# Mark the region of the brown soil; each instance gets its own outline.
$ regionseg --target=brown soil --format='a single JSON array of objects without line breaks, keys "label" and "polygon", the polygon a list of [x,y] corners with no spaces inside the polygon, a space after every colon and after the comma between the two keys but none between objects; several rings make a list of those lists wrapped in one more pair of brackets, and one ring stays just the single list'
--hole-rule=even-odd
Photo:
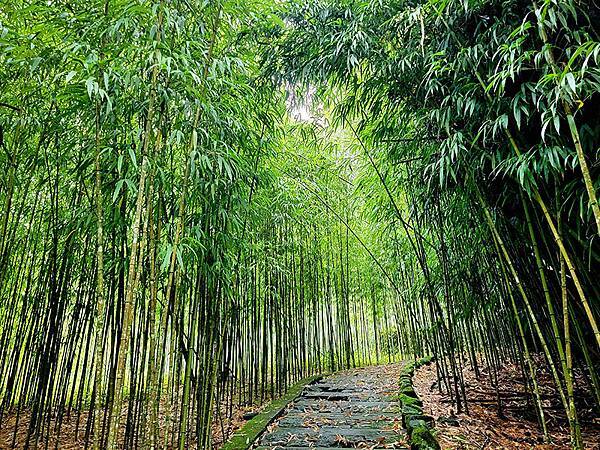
[{"label": "brown soil", "polygon": [[[498,375],[504,418],[499,417],[495,390],[490,381],[489,370],[481,370],[480,378],[476,377],[474,371],[466,368],[464,373],[469,413],[456,413],[448,395],[439,393],[435,364],[430,364],[417,370],[414,377],[414,386],[424,404],[424,412],[434,417],[436,422],[437,437],[443,449],[568,449],[570,440],[567,421],[550,376],[546,371],[540,369],[539,380],[550,440],[547,444],[543,442],[543,434],[537,421],[534,404],[528,401],[522,374],[516,365],[508,363],[501,368]],[[600,449],[600,418],[593,408],[593,396],[582,388],[585,384],[579,375],[576,380],[580,390],[576,393],[578,411],[585,447],[591,449]],[[537,356],[538,367],[542,365],[542,358]]]},{"label": "brown soil", "polygon": [[234,410],[231,418],[227,419],[227,409],[225,405],[223,405],[221,414],[223,419],[215,418],[212,424],[212,436],[213,448],[220,448],[224,443],[228,441],[230,437],[246,423],[250,419],[244,419],[244,415],[248,413],[257,414],[267,405],[265,404],[258,406],[244,406]]},{"label": "brown soil", "polygon": [[[72,411],[70,415],[64,414],[60,428],[60,434],[58,434],[56,418],[52,417],[50,424],[50,435],[48,448],[57,448],[61,450],[76,450],[85,448],[85,438],[88,415],[87,409],[78,415],[76,411]],[[30,411],[21,411],[16,436],[15,435],[15,425],[17,418],[16,411],[5,412],[5,414],[0,425],[0,450],[15,448],[19,449],[24,447],[28,431],[30,415]],[[252,411],[259,411],[262,407],[246,407],[235,409],[232,418],[227,418],[227,410],[224,404],[222,410],[222,421],[217,416],[212,424],[212,432],[213,448],[219,448],[236,431],[246,422],[243,417],[245,413]],[[164,420],[160,420],[159,424],[161,439],[164,435]],[[37,446],[44,448],[46,439],[46,431]],[[33,446],[35,439],[31,437],[29,446]],[[90,438],[88,445],[90,449],[94,440]],[[195,448],[193,441],[190,448]]]},{"label": "brown soil", "polygon": [[[87,411],[79,415],[75,412],[71,412],[71,415],[65,414],[60,425],[60,434],[58,440],[56,439],[57,431],[57,424],[55,418],[53,417],[50,424],[50,436],[48,448],[58,448],[62,450],[71,450],[80,449],[85,447],[85,436],[88,416]],[[23,448],[26,441],[31,416],[30,411],[21,411],[18,419],[19,421],[15,436],[15,427],[17,419],[16,411],[7,411],[0,425],[0,449]],[[44,448],[46,440],[44,436],[38,442],[38,446]],[[35,437],[30,437],[29,445],[33,448]]]}]

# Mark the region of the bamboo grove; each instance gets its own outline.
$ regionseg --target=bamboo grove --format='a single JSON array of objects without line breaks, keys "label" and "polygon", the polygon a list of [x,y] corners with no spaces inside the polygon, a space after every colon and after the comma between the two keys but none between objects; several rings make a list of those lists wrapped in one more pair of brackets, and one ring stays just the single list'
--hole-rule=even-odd
[{"label": "bamboo grove", "polygon": [[[0,252],[0,446],[12,448],[60,448],[65,441],[83,448],[212,448],[228,437],[235,414],[281,395],[294,382],[313,374],[431,354],[436,355],[439,389],[448,393],[457,411],[469,411],[462,369],[488,375],[499,394],[498,370],[508,359],[521,365],[535,418],[544,432],[559,419],[547,412],[558,404],[575,448],[582,448],[583,411],[600,408],[600,287],[600,213],[597,198],[600,168],[600,8],[593,1],[549,0],[388,1],[314,0],[299,2],[217,0],[3,0],[0,6]],[[540,376],[551,376],[557,397],[550,402],[538,388]],[[503,401],[498,393],[496,409],[503,415]]]}]

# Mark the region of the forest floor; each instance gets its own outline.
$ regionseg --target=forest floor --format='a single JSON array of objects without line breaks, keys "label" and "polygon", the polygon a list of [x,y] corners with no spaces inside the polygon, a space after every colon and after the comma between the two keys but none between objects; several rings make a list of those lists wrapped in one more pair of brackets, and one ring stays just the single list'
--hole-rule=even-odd
[{"label": "forest floor", "polygon": [[[63,416],[60,428],[60,434],[57,433],[57,422],[54,414],[49,427],[44,430],[52,430],[49,434],[48,447],[63,450],[77,450],[86,448],[86,441],[89,447],[92,438],[86,439],[86,428],[90,410],[86,409],[78,413],[74,411]],[[219,448],[237,430],[243,426],[246,421],[245,417],[247,413],[257,414],[265,405],[234,408],[232,417],[227,417],[228,404],[224,401],[221,410],[221,416],[213,420],[211,429],[213,448]],[[15,448],[23,448],[26,440],[31,415],[29,410],[22,411],[20,415],[16,435],[15,428],[17,417],[16,411],[10,410],[5,412],[0,425],[0,450]],[[161,430],[161,439],[164,439],[164,419],[158,423]],[[45,436],[49,433],[45,433],[40,445],[44,447],[46,443]]]},{"label": "forest floor", "polygon": [[262,405],[238,406],[233,408],[231,418],[228,413],[229,410],[228,402],[224,401],[221,406],[221,414],[216,419],[212,421],[211,432],[213,448],[220,448],[232,437],[234,433],[240,429],[253,417],[258,414],[268,405],[269,401],[267,401]]},{"label": "forest floor", "polygon": [[304,388],[303,392],[297,400],[290,404],[282,416],[268,427],[267,431],[256,444],[258,449],[291,448],[366,448],[370,449],[389,448],[406,448],[406,434],[401,424],[400,405],[395,399],[397,395],[401,364],[384,365],[367,367],[338,372]]},{"label": "forest floor", "polygon": [[[306,387],[299,399],[288,406],[284,414],[270,426],[258,445],[263,449],[299,446],[377,448],[406,448],[405,432],[400,423],[399,404],[392,399],[397,394],[399,377],[402,364],[389,364],[342,371]],[[517,366],[507,363],[500,370],[498,374],[504,417],[499,417],[495,392],[487,369],[481,369],[479,378],[471,368],[465,368],[464,374],[469,413],[456,413],[448,396],[439,394],[435,363],[418,368],[414,377],[415,388],[424,405],[424,412],[435,417],[437,436],[443,449],[569,449],[569,436],[567,424],[550,375],[540,368],[539,379],[551,443],[543,443],[542,433],[536,421],[535,410],[527,401],[522,374]],[[575,376],[579,389],[576,393],[578,411],[586,449],[600,449],[600,416],[594,411],[592,394],[586,391],[580,373]],[[87,411],[64,416],[59,443],[50,438],[50,446],[68,450],[84,448]],[[263,409],[257,406],[235,410],[232,418],[227,419],[223,405],[223,423],[218,420],[213,421],[213,443],[216,448],[229,436],[246,422],[243,414]],[[0,449],[11,448],[16,415],[6,410],[0,428]],[[23,411],[17,433],[16,448],[21,448],[26,436],[29,412]],[[543,367],[543,358],[537,355],[538,367]]]},{"label": "forest floor", "polygon": [[[436,422],[437,437],[443,449],[570,449],[567,422],[550,375],[547,370],[540,370],[539,380],[550,439],[550,443],[544,443],[541,429],[537,422],[534,406],[527,402],[523,377],[518,367],[508,362],[500,368],[498,375],[499,394],[502,400],[504,418],[499,417],[495,391],[487,369],[480,369],[480,376],[476,377],[474,370],[467,368],[463,371],[468,402],[469,414],[455,412],[449,397],[439,393],[435,364],[430,364],[420,368],[415,372],[414,385],[419,397],[423,400],[425,413],[434,417]],[[593,394],[581,389],[575,395],[579,401],[577,407],[586,449],[600,449],[600,418],[593,410]],[[537,367],[543,367],[543,357],[536,355]],[[585,385],[579,376],[579,386]]]}]

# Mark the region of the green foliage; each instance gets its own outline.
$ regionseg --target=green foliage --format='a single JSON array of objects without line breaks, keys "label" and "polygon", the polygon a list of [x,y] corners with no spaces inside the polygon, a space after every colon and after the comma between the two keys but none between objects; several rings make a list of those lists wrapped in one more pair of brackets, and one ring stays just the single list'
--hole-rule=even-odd
[{"label": "green foliage", "polygon": [[[600,261],[593,200],[598,183],[600,56],[598,8],[590,1],[382,1],[319,0],[283,2],[127,0],[58,1],[16,0],[0,6],[0,166],[6,175],[0,179],[0,412],[28,409],[27,433],[16,433],[33,445],[48,437],[50,416],[60,432],[63,412],[89,405],[86,442],[109,447],[211,445],[211,422],[239,406],[265,402],[308,375],[353,366],[435,353],[442,384],[459,411],[467,400],[461,386],[464,357],[476,368],[483,357],[492,369],[535,344],[545,348],[563,404],[572,403],[572,364],[590,372],[590,386],[600,399],[595,363],[599,303],[595,268]],[[402,394],[413,395],[411,364],[401,380]]]},{"label": "green foliage", "polygon": [[[478,345],[493,366],[501,361],[488,350],[492,344],[504,355],[507,348],[531,345],[530,338],[545,345],[547,364],[562,367],[562,380],[557,370],[553,379],[559,390],[571,383],[563,348],[597,349],[598,291],[594,277],[600,220],[596,200],[600,138],[598,83],[600,72],[597,5],[592,2],[545,1],[540,4],[513,0],[464,2],[431,0],[414,2],[350,2],[342,0],[317,0],[292,3],[282,15],[289,24],[264,56],[266,71],[273,77],[307,90],[314,89],[333,114],[332,124],[351,129],[366,166],[357,177],[377,236],[374,245],[392,274],[408,280],[411,292],[402,294],[405,313],[402,328],[411,329],[414,354],[429,353],[427,345],[418,346],[424,337],[441,361],[440,371],[446,387],[461,409],[461,370],[456,354],[468,351],[475,366]],[[516,343],[517,323],[524,317],[535,324]],[[570,340],[569,323],[584,324],[575,343]],[[576,421],[569,412],[574,446],[579,446]],[[514,314],[507,298],[514,294],[520,301]],[[561,312],[564,329],[559,329],[553,310]],[[537,210],[531,218],[525,217],[525,207]],[[563,396],[563,407],[571,412],[570,400]],[[571,279],[561,282],[561,272]],[[589,358],[579,363],[589,367]],[[490,212],[491,222],[483,219]],[[598,392],[597,382],[590,388]]]}]

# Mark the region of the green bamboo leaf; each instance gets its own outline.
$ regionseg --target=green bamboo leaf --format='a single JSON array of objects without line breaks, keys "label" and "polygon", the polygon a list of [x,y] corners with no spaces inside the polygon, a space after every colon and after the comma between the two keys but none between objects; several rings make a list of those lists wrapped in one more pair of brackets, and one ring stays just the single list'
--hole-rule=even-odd
[{"label": "green bamboo leaf", "polygon": [[65,82],[67,83],[78,73],[74,71],[69,71],[66,76],[65,78]]}]

